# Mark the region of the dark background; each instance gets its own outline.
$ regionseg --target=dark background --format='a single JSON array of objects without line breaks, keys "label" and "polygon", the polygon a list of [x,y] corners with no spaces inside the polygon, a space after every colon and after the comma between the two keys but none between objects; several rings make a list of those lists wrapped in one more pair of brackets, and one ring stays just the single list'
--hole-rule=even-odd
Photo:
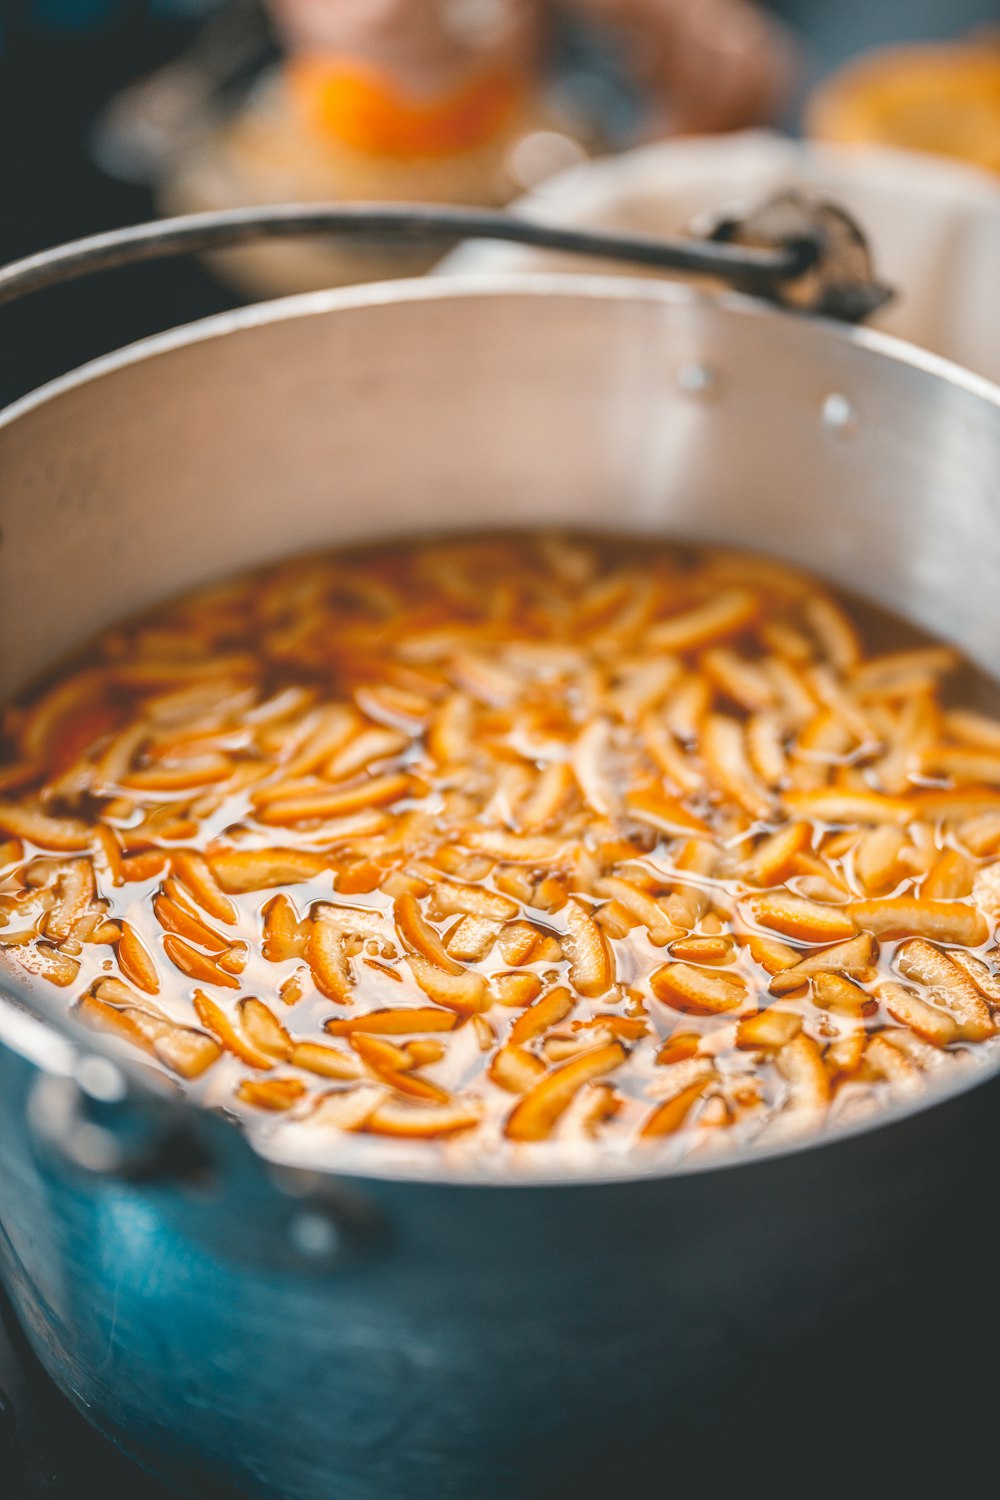
[{"label": "dark background", "polygon": [[[4,262],[65,240],[153,217],[152,197],[145,189],[112,181],[93,165],[88,139],[97,112],[114,91],[180,52],[194,33],[198,18],[129,0],[62,0],[61,4],[0,0],[4,23],[0,41],[0,261]],[[179,322],[186,322],[233,304],[234,299],[193,262],[179,262],[168,266],[142,267],[40,294],[25,305],[0,309],[0,405],[93,356]]]}]

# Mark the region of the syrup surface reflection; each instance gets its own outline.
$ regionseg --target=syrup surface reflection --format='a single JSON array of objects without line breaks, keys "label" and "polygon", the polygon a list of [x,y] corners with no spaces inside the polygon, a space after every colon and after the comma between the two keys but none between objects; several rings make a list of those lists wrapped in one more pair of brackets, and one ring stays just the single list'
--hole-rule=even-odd
[{"label": "syrup surface reflection", "polygon": [[1000,990],[993,930],[1000,910],[1000,723],[996,690],[950,651],[774,562],[734,552],[592,536],[526,534],[412,542],[302,558],[204,590],[112,630],[5,714],[0,786],[0,954],[87,1022],[124,1038],[201,1102],[233,1112],[273,1153],[337,1165],[448,1158],[505,1165],[539,1158],[585,1169],[595,1156],[706,1155],[739,1143],[773,1143],[913,1097],[944,1070],[993,1062]]}]

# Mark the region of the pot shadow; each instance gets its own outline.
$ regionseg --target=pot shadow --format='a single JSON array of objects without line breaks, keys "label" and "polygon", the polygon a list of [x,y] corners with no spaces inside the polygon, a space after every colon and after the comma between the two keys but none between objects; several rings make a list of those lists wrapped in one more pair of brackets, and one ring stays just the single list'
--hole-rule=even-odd
[{"label": "pot shadow", "polygon": [[610,1403],[604,1432],[579,1432],[558,1463],[541,1470],[525,1500],[599,1500],[628,1495],[677,1493],[677,1485],[691,1486],[691,1493],[749,1495],[767,1489],[771,1495],[976,1493],[980,1478],[994,1468],[996,1408],[993,1352],[1000,1338],[1000,1309],[991,1304],[992,1280],[986,1245],[978,1247],[984,1265],[974,1281],[957,1258],[950,1266],[937,1262],[938,1286],[929,1284],[926,1264],[836,1324],[793,1339],[742,1366],[739,1359],[710,1399],[682,1400],[653,1427],[639,1427]]},{"label": "pot shadow", "polygon": [[[604,1500],[628,1493],[658,1495],[684,1484],[703,1494],[752,1494],[765,1483],[772,1496],[856,1492],[972,1494],[994,1460],[995,1397],[991,1372],[992,1352],[1000,1341],[1000,1308],[993,1303],[988,1241],[968,1242],[945,1257],[943,1246],[884,1288],[873,1288],[853,1312],[753,1358],[735,1352],[729,1375],[720,1378],[711,1400],[683,1397],[654,1424],[641,1424],[609,1394],[606,1422],[599,1433],[581,1430],[568,1440],[556,1462],[539,1460],[523,1500]],[[45,1375],[24,1339],[8,1306],[0,1304],[0,1462],[4,1500],[176,1500],[176,1492],[162,1486],[93,1429]],[[185,1490],[186,1500],[241,1500],[235,1491],[200,1485]]]},{"label": "pot shadow", "polygon": [[[5,1297],[0,1296],[0,1492],[5,1500],[125,1500],[177,1500],[176,1492],[163,1487],[91,1426],[47,1376],[28,1345]],[[191,1493],[187,1500],[241,1500],[234,1492],[200,1486],[196,1495]]]}]

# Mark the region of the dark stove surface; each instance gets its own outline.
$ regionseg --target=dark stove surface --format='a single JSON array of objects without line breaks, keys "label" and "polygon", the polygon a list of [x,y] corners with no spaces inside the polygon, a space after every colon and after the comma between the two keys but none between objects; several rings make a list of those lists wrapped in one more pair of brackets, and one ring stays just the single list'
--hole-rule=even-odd
[{"label": "dark stove surface", "polygon": [[95,1431],[53,1385],[30,1352],[5,1299],[0,1299],[0,1493],[4,1500],[99,1500],[177,1500],[173,1495],[143,1473]]}]

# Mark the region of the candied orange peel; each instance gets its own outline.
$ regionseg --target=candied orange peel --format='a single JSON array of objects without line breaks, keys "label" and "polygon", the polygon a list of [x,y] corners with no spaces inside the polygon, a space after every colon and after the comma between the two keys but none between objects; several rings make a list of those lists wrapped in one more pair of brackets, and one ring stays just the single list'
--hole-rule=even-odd
[{"label": "candied orange peel", "polygon": [[1000,720],[946,686],[964,668],[950,648],[900,643],[872,651],[863,622],[836,596],[785,565],[722,550],[528,533],[407,543],[300,559],[217,585],[107,633],[81,658],[4,712],[0,784],[0,956],[96,1026],[176,1076],[195,1098],[269,1130],[433,1143],[444,1152],[652,1143],[680,1152],[809,1128],[918,1089],[933,1070],[988,1055],[997,1038],[1000,995],[995,929],[1000,913]]}]

